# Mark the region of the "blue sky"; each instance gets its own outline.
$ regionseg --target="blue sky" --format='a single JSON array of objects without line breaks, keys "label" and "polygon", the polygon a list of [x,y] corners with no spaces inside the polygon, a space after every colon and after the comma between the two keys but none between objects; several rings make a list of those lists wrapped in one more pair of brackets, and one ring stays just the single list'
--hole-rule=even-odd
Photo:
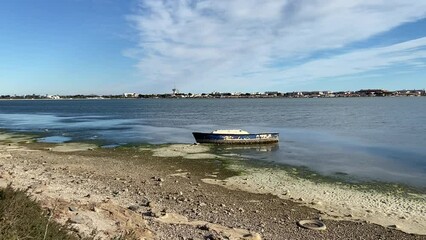
[{"label": "blue sky", "polygon": [[232,92],[322,90],[356,90],[364,88],[406,89],[424,89],[426,85],[426,1],[410,0],[364,0],[350,1],[332,0],[328,1],[310,0],[265,1],[261,0],[128,0],[5,0],[0,2],[0,94],[119,94],[124,92],[155,93],[169,92],[175,85],[183,92],[209,92],[213,91]]}]

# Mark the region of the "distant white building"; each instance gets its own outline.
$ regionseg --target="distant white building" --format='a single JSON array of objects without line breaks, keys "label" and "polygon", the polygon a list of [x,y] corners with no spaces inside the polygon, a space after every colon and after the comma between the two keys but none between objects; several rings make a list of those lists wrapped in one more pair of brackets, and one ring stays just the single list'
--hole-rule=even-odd
[{"label": "distant white building", "polygon": [[138,94],[136,93],[123,93],[123,96],[126,98],[134,98],[138,97]]},{"label": "distant white building", "polygon": [[58,95],[46,95],[46,98],[49,99],[60,99],[62,98]]}]

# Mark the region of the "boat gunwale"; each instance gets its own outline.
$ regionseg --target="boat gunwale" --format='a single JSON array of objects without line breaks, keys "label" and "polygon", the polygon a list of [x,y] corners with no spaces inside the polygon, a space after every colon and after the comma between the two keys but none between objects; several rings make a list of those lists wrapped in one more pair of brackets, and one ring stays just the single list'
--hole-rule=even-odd
[{"label": "boat gunwale", "polygon": [[234,133],[213,133],[197,132],[192,132],[192,134],[196,134],[213,135],[231,135],[236,136],[253,135],[260,135],[264,134],[279,135],[279,133],[275,132],[271,133],[269,132],[255,133],[251,133],[245,134],[247,133],[242,134]]}]

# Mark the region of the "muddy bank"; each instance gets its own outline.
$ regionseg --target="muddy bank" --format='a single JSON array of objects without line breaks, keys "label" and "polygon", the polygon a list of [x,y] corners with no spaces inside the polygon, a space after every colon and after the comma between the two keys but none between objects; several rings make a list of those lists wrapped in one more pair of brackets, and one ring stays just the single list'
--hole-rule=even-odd
[{"label": "muddy bank", "polygon": [[[209,160],[187,159],[183,156],[167,157],[154,156],[153,148],[98,149],[70,152],[57,152],[49,150],[53,145],[9,142],[0,144],[0,183],[4,185],[10,183],[16,188],[25,189],[45,207],[53,210],[56,221],[70,223],[74,230],[83,236],[92,234],[103,239],[108,239],[120,233],[134,231],[140,239],[355,239],[425,239],[421,236],[406,234],[400,231],[383,227],[363,221],[344,221],[324,220],[328,230],[320,231],[304,229],[297,226],[296,222],[305,219],[315,219],[321,217],[320,211],[306,207],[297,202],[290,201],[268,194],[259,194],[225,188],[221,186],[205,183],[201,180],[208,178],[221,181],[234,176],[238,173],[225,167],[221,159],[214,158]],[[209,153],[204,151],[192,150],[190,154]]]}]

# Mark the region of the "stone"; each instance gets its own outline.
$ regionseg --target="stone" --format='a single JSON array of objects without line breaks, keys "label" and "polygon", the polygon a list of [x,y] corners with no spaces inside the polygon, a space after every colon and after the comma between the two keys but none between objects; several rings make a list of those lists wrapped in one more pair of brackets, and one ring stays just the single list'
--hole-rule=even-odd
[{"label": "stone", "polygon": [[77,215],[70,217],[68,220],[68,222],[75,224],[86,224],[90,222],[91,220],[91,219],[84,216],[78,215]]},{"label": "stone", "polygon": [[157,218],[162,216],[161,211],[160,211],[156,209],[152,209],[148,211],[147,214],[149,216]]},{"label": "stone", "polygon": [[2,179],[0,179],[0,189],[2,189],[7,188],[8,184],[8,182]]},{"label": "stone", "polygon": [[138,205],[132,205],[128,207],[129,210],[136,211],[140,208]]},{"label": "stone", "polygon": [[97,207],[93,205],[93,206],[90,207],[90,210],[94,212],[99,212],[100,211]]},{"label": "stone", "polygon": [[262,239],[260,235],[261,234],[255,233],[250,233],[245,235],[244,234],[243,239],[248,240],[260,240]]},{"label": "stone", "polygon": [[141,207],[142,206],[149,207],[151,203],[148,198],[144,197],[140,202]]},{"label": "stone", "polygon": [[75,206],[70,206],[68,207],[69,211],[70,211],[74,212],[78,210],[77,209]]}]

